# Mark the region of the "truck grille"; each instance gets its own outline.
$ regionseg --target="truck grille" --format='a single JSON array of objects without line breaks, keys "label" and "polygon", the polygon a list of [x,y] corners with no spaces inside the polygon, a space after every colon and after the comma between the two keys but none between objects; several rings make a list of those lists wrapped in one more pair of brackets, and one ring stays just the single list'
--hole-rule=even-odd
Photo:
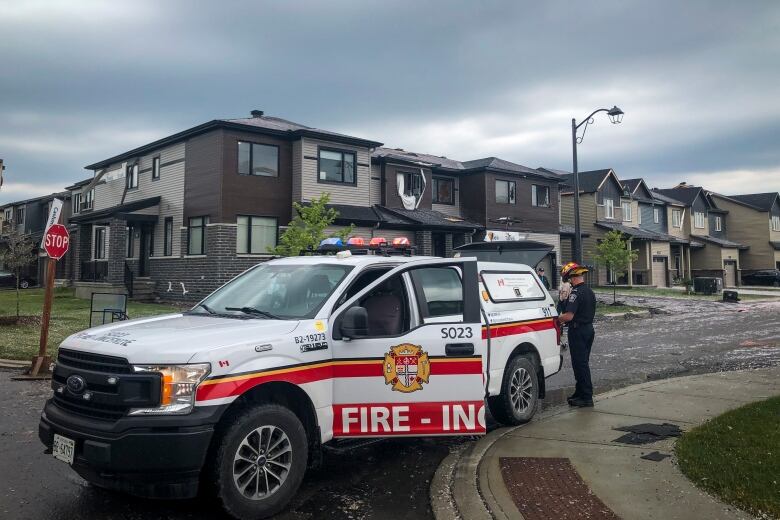
[{"label": "truck grille", "polygon": [[[124,358],[60,349],[52,378],[52,387],[54,391],[53,404],[64,411],[98,420],[115,421],[126,415],[130,407],[141,407],[153,405],[159,401],[160,381],[160,374],[135,374],[130,364]],[[74,375],[79,376],[86,381],[86,390],[74,394],[67,386],[68,378]],[[109,379],[116,378],[116,382],[109,383]],[[83,398],[88,391],[90,399]]]}]

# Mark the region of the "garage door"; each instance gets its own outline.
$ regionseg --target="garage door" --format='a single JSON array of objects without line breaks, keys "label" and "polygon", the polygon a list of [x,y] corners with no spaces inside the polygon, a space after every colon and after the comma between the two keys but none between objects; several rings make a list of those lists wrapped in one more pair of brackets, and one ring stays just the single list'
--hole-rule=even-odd
[{"label": "garage door", "polygon": [[724,283],[725,287],[736,287],[736,261],[724,261],[724,266],[725,274]]},{"label": "garage door", "polygon": [[653,259],[652,268],[653,284],[658,287],[667,287],[667,272],[666,257],[654,257]]}]

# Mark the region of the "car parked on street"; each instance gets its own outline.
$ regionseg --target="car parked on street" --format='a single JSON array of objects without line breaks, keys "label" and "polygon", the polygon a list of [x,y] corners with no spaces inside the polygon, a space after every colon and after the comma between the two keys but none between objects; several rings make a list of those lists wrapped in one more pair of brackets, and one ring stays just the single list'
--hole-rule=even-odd
[{"label": "car parked on street", "polygon": [[[16,288],[16,277],[14,273],[6,271],[0,271],[0,288]],[[36,285],[36,281],[30,277],[22,276],[19,280],[19,287],[22,289],[26,289]]]},{"label": "car parked on street", "polygon": [[561,369],[560,334],[554,302],[531,266],[478,261],[474,258],[449,259],[341,251],[335,254],[276,259],[254,266],[184,313],[119,322],[70,335],[61,345],[52,376],[53,397],[46,403],[39,426],[39,438],[53,454],[95,485],[146,497],[188,498],[205,489],[219,499],[227,512],[239,519],[265,518],[282,510],[296,493],[307,468],[321,460],[321,445],[372,438],[472,435],[486,434],[485,405],[497,421],[514,426],[531,420],[545,391],[545,379]]},{"label": "car parked on street", "polygon": [[780,287],[780,270],[776,269],[771,269],[769,270],[762,270],[742,276],[742,284],[744,285],[769,286]]}]

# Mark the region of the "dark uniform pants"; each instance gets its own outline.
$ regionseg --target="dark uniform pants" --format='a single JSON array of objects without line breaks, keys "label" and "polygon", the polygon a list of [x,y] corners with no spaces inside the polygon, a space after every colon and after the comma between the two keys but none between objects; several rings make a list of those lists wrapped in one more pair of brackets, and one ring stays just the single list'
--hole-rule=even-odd
[{"label": "dark uniform pants", "polygon": [[575,326],[570,325],[568,331],[569,349],[571,357],[573,371],[576,380],[575,397],[587,400],[592,399],[593,394],[593,390],[589,365],[589,359],[595,334],[592,324],[578,324]]}]

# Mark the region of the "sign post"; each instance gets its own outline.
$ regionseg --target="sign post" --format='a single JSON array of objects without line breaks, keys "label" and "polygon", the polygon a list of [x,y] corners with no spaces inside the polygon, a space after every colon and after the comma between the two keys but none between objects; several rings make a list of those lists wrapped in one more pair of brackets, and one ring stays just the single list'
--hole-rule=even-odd
[{"label": "sign post", "polygon": [[33,359],[30,373],[33,377],[41,375],[41,372],[49,372],[50,358],[46,355],[54,285],[57,261],[68,251],[70,239],[66,226],[52,222],[52,213],[58,220],[59,210],[53,205],[47,225],[48,228],[43,237],[42,245],[48,256],[44,302],[41,320],[41,331],[38,356]]}]

